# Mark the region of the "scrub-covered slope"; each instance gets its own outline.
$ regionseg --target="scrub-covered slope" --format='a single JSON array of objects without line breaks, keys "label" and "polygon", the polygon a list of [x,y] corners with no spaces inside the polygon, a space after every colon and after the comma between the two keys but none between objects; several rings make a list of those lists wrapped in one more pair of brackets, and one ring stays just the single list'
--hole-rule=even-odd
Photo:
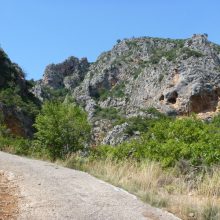
[{"label": "scrub-covered slope", "polygon": [[29,90],[32,86],[30,82],[25,80],[25,75],[21,68],[16,64],[11,62],[6,53],[0,48],[0,106],[1,124],[3,121],[13,134],[21,136],[31,136],[33,131],[32,125],[35,116],[39,109],[39,101]]}]

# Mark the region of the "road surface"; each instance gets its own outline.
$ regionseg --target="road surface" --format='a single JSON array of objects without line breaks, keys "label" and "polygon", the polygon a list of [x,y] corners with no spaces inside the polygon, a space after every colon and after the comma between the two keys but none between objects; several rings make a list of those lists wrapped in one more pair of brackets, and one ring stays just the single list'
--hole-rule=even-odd
[{"label": "road surface", "polygon": [[66,168],[50,163],[21,157],[0,152],[0,171],[5,173],[13,183],[17,185],[18,191],[18,206],[19,210],[18,219],[21,220],[151,220],[178,220],[178,218],[169,213],[143,203],[134,196],[123,190],[97,179],[86,173]]}]

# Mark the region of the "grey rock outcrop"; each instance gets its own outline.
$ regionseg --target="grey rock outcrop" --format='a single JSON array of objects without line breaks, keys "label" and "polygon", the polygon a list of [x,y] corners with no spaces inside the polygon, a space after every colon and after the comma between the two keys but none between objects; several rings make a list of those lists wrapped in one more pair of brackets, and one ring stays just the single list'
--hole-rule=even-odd
[{"label": "grey rock outcrop", "polygon": [[125,129],[126,129],[128,125],[127,123],[122,123],[124,124],[114,126],[114,128],[108,132],[104,139],[103,140],[101,144],[106,145],[110,145],[114,146],[120,144],[125,141],[128,140],[129,136],[126,134],[125,133]]},{"label": "grey rock outcrop", "polygon": [[[77,101],[83,105],[88,112],[90,116],[93,116],[97,106],[103,108],[113,108],[117,109],[119,113],[129,117],[141,114],[142,110],[153,106],[160,111],[170,115],[186,115],[192,112],[199,113],[214,112],[219,109],[220,85],[220,46],[209,41],[207,34],[195,34],[191,38],[183,40],[162,39],[146,37],[129,39],[123,40],[114,46],[112,50],[101,54],[95,63],[91,65],[86,77],[80,85],[74,89],[73,95]],[[108,135],[103,139],[103,143],[111,143]],[[117,136],[116,132],[112,132]]]},{"label": "grey rock outcrop", "polygon": [[55,90],[59,90],[66,89],[71,91],[72,90],[80,84],[80,83],[84,78],[87,72],[90,65],[86,58],[79,59],[75,57],[72,56],[63,62],[58,64],[51,64],[46,67],[42,80],[39,80],[36,84],[32,91],[35,95],[37,97],[43,101],[46,97],[47,98],[49,99],[51,94],[50,95],[48,91]]}]

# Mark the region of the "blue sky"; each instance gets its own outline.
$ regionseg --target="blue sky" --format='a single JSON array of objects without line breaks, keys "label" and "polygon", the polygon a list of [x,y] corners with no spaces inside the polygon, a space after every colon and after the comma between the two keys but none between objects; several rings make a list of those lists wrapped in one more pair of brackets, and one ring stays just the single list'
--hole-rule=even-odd
[{"label": "blue sky", "polygon": [[27,78],[40,79],[47,64],[60,62],[72,55],[80,58],[85,57],[94,62],[101,52],[111,49],[118,39],[143,36],[178,38],[187,38],[196,33],[208,33],[210,40],[220,44],[220,31],[219,27],[220,19],[220,0],[107,0],[0,0],[0,45],[8,54],[11,59],[22,67],[27,74]]}]

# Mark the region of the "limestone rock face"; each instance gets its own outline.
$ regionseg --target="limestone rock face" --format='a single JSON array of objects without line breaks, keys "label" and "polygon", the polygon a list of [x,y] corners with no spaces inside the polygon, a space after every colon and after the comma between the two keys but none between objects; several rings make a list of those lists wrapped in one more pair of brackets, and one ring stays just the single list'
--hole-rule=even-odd
[{"label": "limestone rock face", "polygon": [[83,79],[84,79],[85,75],[87,72],[90,64],[88,62],[86,58],[79,59],[75,57],[72,56],[63,62],[58,64],[51,64],[46,67],[42,80],[38,81],[33,89],[33,93],[34,93],[36,97],[40,98],[43,102],[44,98],[50,98],[48,92],[48,90],[61,90],[63,89],[72,90],[77,86],[78,86]]},{"label": "limestone rock face", "polygon": [[[127,40],[123,40],[115,46],[111,51],[103,53],[91,67],[89,71],[81,85],[75,89],[73,95],[79,102],[83,102],[87,106],[94,99],[97,105],[108,107],[114,107],[128,115],[136,114],[143,109],[153,106],[159,110],[168,114],[186,114],[190,112],[201,113],[199,112],[214,111],[217,109],[220,92],[220,46],[208,41],[206,33],[203,35],[194,35],[190,39],[178,40],[151,38],[136,38]],[[91,112],[93,108],[89,108]]]},{"label": "limestone rock face", "polygon": [[127,123],[123,123],[125,124],[117,125],[113,128],[113,129],[109,131],[105,137],[102,142],[102,144],[106,145],[110,145],[114,146],[123,142],[127,140],[128,139],[128,135],[124,133],[125,130],[128,125]]}]

